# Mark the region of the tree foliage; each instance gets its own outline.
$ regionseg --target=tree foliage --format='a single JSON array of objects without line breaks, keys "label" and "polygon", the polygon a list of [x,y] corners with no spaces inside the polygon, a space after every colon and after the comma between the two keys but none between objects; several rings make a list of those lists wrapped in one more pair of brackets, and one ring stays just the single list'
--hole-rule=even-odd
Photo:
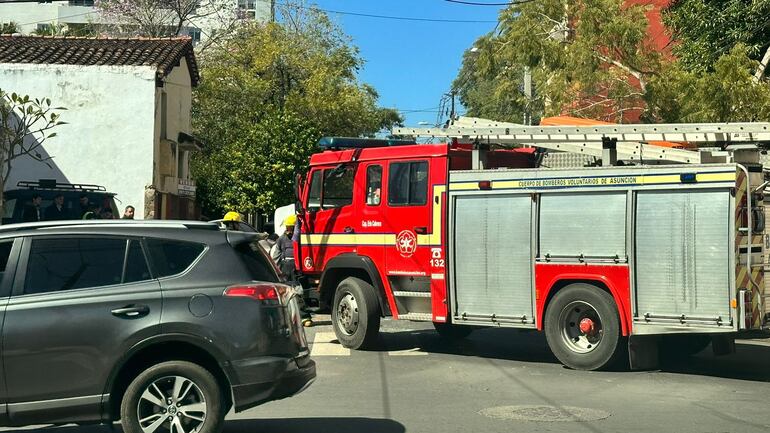
[{"label": "tree foliage", "polygon": [[376,107],[378,94],[372,87],[358,82],[356,74],[363,62],[349,38],[320,11],[302,9],[302,13],[290,13],[283,24],[253,24],[242,27],[237,34],[206,52],[202,59],[202,80],[194,95],[193,123],[196,133],[205,144],[205,149],[193,159],[193,171],[204,207],[211,211],[230,209],[246,212],[271,209],[294,201],[292,189],[294,174],[303,170],[322,135],[368,136],[403,121],[396,111]]},{"label": "tree foliage", "polygon": [[10,22],[6,23],[0,23],[0,34],[11,34],[18,33],[19,29],[17,23],[13,22]]},{"label": "tree foliage", "polygon": [[[22,96],[15,93],[8,93],[0,88],[0,190],[4,190],[5,183],[13,169],[13,162],[20,157],[30,157],[45,164],[51,157],[42,155],[39,151],[43,143],[48,139],[55,137],[56,133],[51,131],[54,127],[64,124],[60,119],[59,111],[66,110],[61,107],[53,107],[50,99],[32,99],[26,95]],[[0,197],[0,211],[2,211],[2,201]]]},{"label": "tree foliage", "polygon": [[94,5],[106,19],[107,25],[100,26],[100,31],[104,33],[132,36],[163,37],[180,35],[186,26],[193,26],[197,27],[204,23],[216,22],[217,26],[212,27],[229,28],[236,20],[238,16],[235,4],[229,0],[97,0]]},{"label": "tree foliage", "polygon": [[663,13],[664,22],[677,42],[673,46],[673,51],[686,69],[696,72],[712,71],[720,57],[731,52],[734,46],[741,44],[745,45],[747,54],[751,59],[760,60],[770,44],[770,0],[679,0],[674,2]]},{"label": "tree foliage", "polygon": [[[631,5],[623,0],[539,0],[510,6],[501,13],[496,31],[479,39],[465,54],[462,68],[454,84],[469,115],[518,122],[528,105],[536,117],[565,114],[614,122],[643,121],[743,121],[767,119],[768,86],[754,77],[766,39],[747,45],[735,45],[734,41],[748,38],[736,34],[719,40],[727,44],[721,52],[706,57],[700,56],[716,43],[720,32],[719,20],[710,24],[705,5],[729,3],[731,8],[745,7],[740,13],[735,10],[724,12],[725,16],[747,15],[762,9],[765,0],[753,2],[735,0],[698,2],[685,0],[676,3],[667,14],[667,22],[673,22],[676,11],[685,11],[698,17],[676,16],[676,35],[691,38],[676,49],[676,53],[692,53],[683,61],[660,54],[650,43],[645,6]],[[536,91],[534,99],[530,101],[524,96],[522,82],[525,65],[531,70]],[[769,21],[764,18],[754,24],[733,26],[744,30]],[[714,24],[710,36],[695,37]]]},{"label": "tree foliage", "polygon": [[[501,13],[496,31],[479,39],[474,48],[466,53],[463,67],[456,82],[462,101],[472,115],[493,115],[502,120],[520,120],[518,115],[529,102],[535,111],[547,115],[559,114],[566,109],[573,114],[588,117],[599,117],[615,120],[621,119],[626,112],[639,111],[642,97],[639,87],[644,89],[660,61],[660,55],[646,43],[646,21],[643,7],[633,5],[627,6],[623,0],[566,1],[560,0],[541,0],[512,5]],[[531,70],[537,97],[531,103],[523,94],[522,78],[525,65]],[[491,100],[496,102],[477,111],[474,101],[485,100],[483,95],[474,95],[481,87],[491,90]],[[466,75],[474,79],[476,85],[464,79]]]}]

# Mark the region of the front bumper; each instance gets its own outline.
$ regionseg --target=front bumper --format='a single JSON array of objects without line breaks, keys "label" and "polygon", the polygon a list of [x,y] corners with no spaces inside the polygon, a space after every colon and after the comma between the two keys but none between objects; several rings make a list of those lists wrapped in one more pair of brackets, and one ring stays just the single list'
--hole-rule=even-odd
[{"label": "front bumper", "polygon": [[254,360],[233,362],[231,366],[240,384],[232,386],[234,408],[237,413],[264,403],[293,396],[307,388],[316,379],[316,369],[315,362],[309,358],[309,354],[296,358],[281,358],[271,357]]}]

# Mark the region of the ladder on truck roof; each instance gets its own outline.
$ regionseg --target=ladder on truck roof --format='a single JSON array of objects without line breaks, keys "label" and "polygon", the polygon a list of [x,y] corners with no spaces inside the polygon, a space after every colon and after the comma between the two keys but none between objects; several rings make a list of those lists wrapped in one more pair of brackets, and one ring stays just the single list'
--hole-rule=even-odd
[{"label": "ladder on truck roof", "polygon": [[556,151],[576,153],[601,158],[608,147],[614,146],[618,159],[642,161],[663,161],[694,164],[713,162],[725,162],[728,155],[724,152],[700,151],[671,148],[647,144],[656,141],[683,142],[703,144],[748,143],[770,142],[770,123],[749,122],[743,123],[689,123],[667,124],[631,124],[576,126],[529,126],[477,118],[460,117],[445,128],[421,128],[397,127],[392,129],[392,135],[438,138],[452,138],[470,140],[481,140],[504,144],[528,145]]}]

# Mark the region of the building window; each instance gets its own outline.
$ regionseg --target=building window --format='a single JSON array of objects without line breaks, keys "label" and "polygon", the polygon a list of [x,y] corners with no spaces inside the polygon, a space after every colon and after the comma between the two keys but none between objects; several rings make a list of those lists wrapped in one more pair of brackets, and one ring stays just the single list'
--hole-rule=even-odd
[{"label": "building window", "polygon": [[94,5],[94,0],[69,0],[69,5],[72,6],[86,6],[93,7]]},{"label": "building window", "polygon": [[238,7],[240,11],[243,18],[252,19],[256,19],[257,0],[238,0]]},{"label": "building window", "polygon": [[188,29],[188,34],[191,38],[193,43],[195,43],[200,42],[202,33],[200,29]]}]

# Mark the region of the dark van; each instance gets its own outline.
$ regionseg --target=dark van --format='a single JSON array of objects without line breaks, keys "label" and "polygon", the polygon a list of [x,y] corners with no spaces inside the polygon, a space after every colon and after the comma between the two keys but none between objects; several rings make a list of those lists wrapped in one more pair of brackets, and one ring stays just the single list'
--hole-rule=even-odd
[{"label": "dark van", "polygon": [[31,205],[33,196],[36,192],[42,197],[41,211],[44,212],[46,208],[52,205],[54,197],[60,194],[64,195],[64,207],[67,219],[82,219],[83,213],[80,203],[81,194],[88,198],[89,203],[88,207],[92,207],[96,209],[110,208],[115,219],[120,217],[115,201],[115,194],[108,192],[105,187],[97,185],[61,183],[54,180],[41,179],[37,181],[22,181],[18,182],[15,189],[8,190],[4,194],[5,199],[3,209],[2,224],[18,223],[23,222],[24,209]]}]

